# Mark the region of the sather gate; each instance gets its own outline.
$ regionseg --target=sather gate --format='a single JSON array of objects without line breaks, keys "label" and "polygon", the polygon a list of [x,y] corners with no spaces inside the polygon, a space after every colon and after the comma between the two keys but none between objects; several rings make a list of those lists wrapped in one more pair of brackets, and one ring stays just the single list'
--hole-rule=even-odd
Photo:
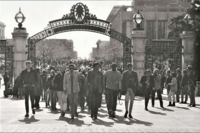
[{"label": "sather gate", "polygon": [[66,14],[61,17],[61,19],[54,20],[49,22],[48,27],[48,28],[28,38],[28,59],[33,61],[34,63],[36,60],[36,43],[50,36],[61,33],[65,32],[76,31],[85,31],[94,32],[108,36],[113,38],[123,43],[123,65],[125,69],[125,67],[127,63],[131,63],[131,39],[120,33],[116,31],[111,28],[111,24],[110,22],[99,19],[94,15],[89,13],[89,10],[87,6],[81,3],[77,3],[76,5],[73,5],[71,9],[69,14]]}]

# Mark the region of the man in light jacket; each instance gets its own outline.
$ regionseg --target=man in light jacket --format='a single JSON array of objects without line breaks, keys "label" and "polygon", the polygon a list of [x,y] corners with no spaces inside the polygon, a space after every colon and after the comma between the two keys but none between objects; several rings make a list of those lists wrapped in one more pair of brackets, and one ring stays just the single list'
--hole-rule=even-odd
[{"label": "man in light jacket", "polygon": [[105,88],[107,88],[107,105],[109,113],[109,117],[115,118],[115,114],[117,103],[117,96],[119,92],[121,89],[121,74],[120,72],[116,70],[117,66],[117,64],[116,63],[112,63],[111,68],[112,66],[112,70],[107,71],[104,75]]},{"label": "man in light jacket", "polygon": [[69,67],[69,71],[66,72],[64,76],[63,83],[63,87],[64,93],[68,94],[69,100],[70,100],[71,110],[71,119],[74,119],[74,116],[78,117],[77,108],[78,100],[78,96],[80,89],[79,85],[80,81],[80,78],[81,76],[79,72],[74,70],[75,66],[74,64],[70,64]]}]

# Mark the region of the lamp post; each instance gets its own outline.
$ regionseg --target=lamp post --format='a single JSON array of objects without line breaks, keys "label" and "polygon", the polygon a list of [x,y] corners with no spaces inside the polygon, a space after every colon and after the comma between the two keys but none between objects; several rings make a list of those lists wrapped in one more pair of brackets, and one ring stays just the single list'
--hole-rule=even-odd
[{"label": "lamp post", "polygon": [[136,12],[133,16],[133,20],[136,24],[136,26],[137,30],[141,30],[141,26],[140,26],[143,21],[144,17],[143,16],[138,9],[137,14]]},{"label": "lamp post", "polygon": [[193,25],[194,20],[192,18],[190,14],[186,14],[184,17],[184,20],[186,20],[187,24],[191,25],[192,23]]},{"label": "lamp post", "polygon": [[19,12],[15,15],[15,19],[18,24],[19,29],[22,29],[22,23],[24,22],[25,18],[24,14],[21,12],[21,8],[19,8]]}]

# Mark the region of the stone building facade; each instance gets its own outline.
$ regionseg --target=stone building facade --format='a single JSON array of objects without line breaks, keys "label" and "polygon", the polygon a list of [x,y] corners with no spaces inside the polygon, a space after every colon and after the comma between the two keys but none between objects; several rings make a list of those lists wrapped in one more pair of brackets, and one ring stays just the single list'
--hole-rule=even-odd
[{"label": "stone building facade", "polygon": [[[145,45],[148,45],[148,42],[154,39],[155,40],[161,39],[164,40],[168,39],[168,35],[169,31],[168,26],[170,23],[170,19],[179,15],[183,14],[189,6],[190,3],[187,2],[182,0],[165,0],[167,1],[159,0],[133,0],[131,5],[129,6],[114,6],[106,20],[112,23],[112,29],[113,29],[123,34],[132,39],[132,46],[133,44],[132,51],[132,62],[134,65],[134,69],[138,71],[140,76],[144,74],[145,64]],[[136,29],[136,25],[133,21],[133,15],[138,12],[136,11],[138,10],[143,14],[144,18],[143,22],[141,26],[144,29],[141,31],[135,31],[132,29]],[[118,44],[121,43],[114,39],[110,38],[110,43],[113,44]],[[144,43],[143,45],[140,45],[141,42]],[[123,52],[123,50],[120,51]]]}]

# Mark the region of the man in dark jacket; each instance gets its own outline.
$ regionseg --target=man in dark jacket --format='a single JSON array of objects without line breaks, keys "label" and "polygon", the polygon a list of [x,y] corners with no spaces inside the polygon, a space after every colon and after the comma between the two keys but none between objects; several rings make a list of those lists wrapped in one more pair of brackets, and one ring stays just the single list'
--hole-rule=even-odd
[{"label": "man in dark jacket", "polygon": [[93,66],[93,70],[89,71],[87,76],[86,83],[87,88],[89,92],[89,96],[91,101],[90,100],[91,114],[91,118],[93,119],[97,119],[98,109],[101,105],[102,95],[104,89],[103,86],[104,88],[103,77],[103,73],[99,71],[100,65],[99,63],[94,63]]},{"label": "man in dark jacket", "polygon": [[124,117],[127,118],[128,113],[128,109],[129,97],[130,99],[129,115],[129,118],[133,118],[131,114],[132,112],[133,104],[136,91],[138,87],[138,76],[136,72],[132,70],[133,65],[130,62],[128,65],[127,63],[128,70],[124,71],[122,77],[122,91],[125,91],[125,105],[126,111]]},{"label": "man in dark jacket", "polygon": [[195,93],[196,83],[196,79],[194,73],[193,69],[192,71],[192,66],[190,65],[187,67],[188,71],[189,81],[188,82],[189,90],[190,98],[190,102],[189,106],[191,107],[195,107],[196,106],[195,97]]},{"label": "man in dark jacket", "polygon": [[152,75],[151,74],[151,70],[149,69],[146,70],[146,75],[141,77],[140,83],[142,84],[142,88],[144,92],[145,98],[145,110],[148,111],[148,104],[150,96],[152,89],[154,86],[154,79]]},{"label": "man in dark jacket", "polygon": [[36,69],[38,79],[36,83],[35,96],[35,108],[38,109],[40,108],[39,102],[40,100],[40,96],[42,95],[42,91],[43,85],[41,76],[39,74],[39,69]]},{"label": "man in dark jacket", "polygon": [[176,71],[177,87],[176,98],[177,103],[178,102],[179,102],[180,88],[181,81],[182,77],[181,72],[179,68],[177,68]]},{"label": "man in dark jacket", "polygon": [[37,76],[37,72],[31,68],[31,61],[27,61],[26,64],[26,66],[27,68],[21,72],[21,78],[23,86],[25,89],[25,103],[26,113],[25,117],[29,117],[29,97],[30,95],[31,103],[32,113],[35,114],[34,105],[35,91],[36,83],[38,79]]}]

